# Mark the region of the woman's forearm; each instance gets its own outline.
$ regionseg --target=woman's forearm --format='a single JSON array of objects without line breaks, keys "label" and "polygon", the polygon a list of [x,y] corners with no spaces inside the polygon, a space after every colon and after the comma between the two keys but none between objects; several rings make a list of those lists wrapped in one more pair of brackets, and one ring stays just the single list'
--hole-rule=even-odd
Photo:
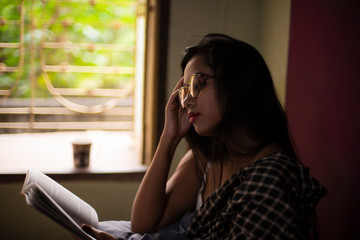
[{"label": "woman's forearm", "polygon": [[166,189],[166,185],[171,164],[174,153],[179,142],[179,140],[171,139],[161,136],[158,146],[153,159],[143,179],[135,198],[132,210],[131,219],[131,226],[133,231],[138,233],[153,232],[157,230],[163,217],[167,202]]}]

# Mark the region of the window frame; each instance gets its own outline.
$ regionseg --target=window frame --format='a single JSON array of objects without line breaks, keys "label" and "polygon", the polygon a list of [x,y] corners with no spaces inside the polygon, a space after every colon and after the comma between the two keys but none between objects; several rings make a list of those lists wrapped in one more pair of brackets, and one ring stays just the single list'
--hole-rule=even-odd
[{"label": "window frame", "polygon": [[145,86],[145,95],[144,99],[147,104],[144,105],[144,121],[143,162],[145,165],[149,165],[156,150],[156,147],[159,140],[164,122],[164,110],[166,102],[165,94],[166,92],[167,57],[168,41],[168,32],[169,14],[170,0],[148,0],[147,31],[147,42]]}]

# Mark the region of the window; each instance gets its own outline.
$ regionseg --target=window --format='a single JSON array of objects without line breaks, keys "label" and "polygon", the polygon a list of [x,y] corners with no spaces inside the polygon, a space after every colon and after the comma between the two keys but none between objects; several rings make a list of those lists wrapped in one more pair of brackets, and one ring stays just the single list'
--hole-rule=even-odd
[{"label": "window", "polygon": [[[130,147],[135,153],[136,158],[142,160],[144,105],[144,91],[147,2],[139,0],[5,0],[1,2],[0,17],[0,141],[4,142],[2,152],[7,151],[1,161],[9,163],[11,158],[21,158],[21,151],[15,149],[22,149],[33,141],[38,143],[37,147],[29,146],[33,151],[31,155],[36,155],[38,160],[42,156],[33,152],[45,152],[52,148],[47,158],[55,153],[61,154],[57,149],[65,146],[66,152],[64,158],[71,159],[71,140],[76,134],[96,139],[97,152],[111,152],[119,157],[124,146],[129,147],[129,140],[134,142]],[[93,156],[99,158],[107,158],[110,154]],[[44,145],[51,140],[54,144]],[[113,144],[114,149],[106,148]],[[117,146],[113,141],[120,141]],[[112,152],[115,148],[120,152]]]}]

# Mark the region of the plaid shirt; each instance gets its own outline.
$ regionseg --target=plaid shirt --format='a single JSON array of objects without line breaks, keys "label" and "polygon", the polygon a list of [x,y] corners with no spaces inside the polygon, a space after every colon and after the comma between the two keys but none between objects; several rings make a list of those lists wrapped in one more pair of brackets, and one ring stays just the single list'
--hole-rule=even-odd
[{"label": "plaid shirt", "polygon": [[308,168],[306,168],[299,162],[291,159],[283,153],[276,153],[257,160],[254,163],[235,174],[220,187],[216,189],[212,195],[206,200],[195,216],[192,223],[188,228],[187,239],[194,239],[307,239],[309,230],[311,226],[311,216],[317,203],[327,192],[325,188],[319,184],[317,180],[310,175]]}]

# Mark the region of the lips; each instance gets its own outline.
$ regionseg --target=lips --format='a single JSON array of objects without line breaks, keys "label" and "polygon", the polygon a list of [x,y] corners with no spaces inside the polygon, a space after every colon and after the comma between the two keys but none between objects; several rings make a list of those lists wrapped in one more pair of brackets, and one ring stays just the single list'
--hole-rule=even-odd
[{"label": "lips", "polygon": [[187,115],[189,115],[189,120],[192,125],[200,114],[198,113],[193,113],[191,112]]}]

